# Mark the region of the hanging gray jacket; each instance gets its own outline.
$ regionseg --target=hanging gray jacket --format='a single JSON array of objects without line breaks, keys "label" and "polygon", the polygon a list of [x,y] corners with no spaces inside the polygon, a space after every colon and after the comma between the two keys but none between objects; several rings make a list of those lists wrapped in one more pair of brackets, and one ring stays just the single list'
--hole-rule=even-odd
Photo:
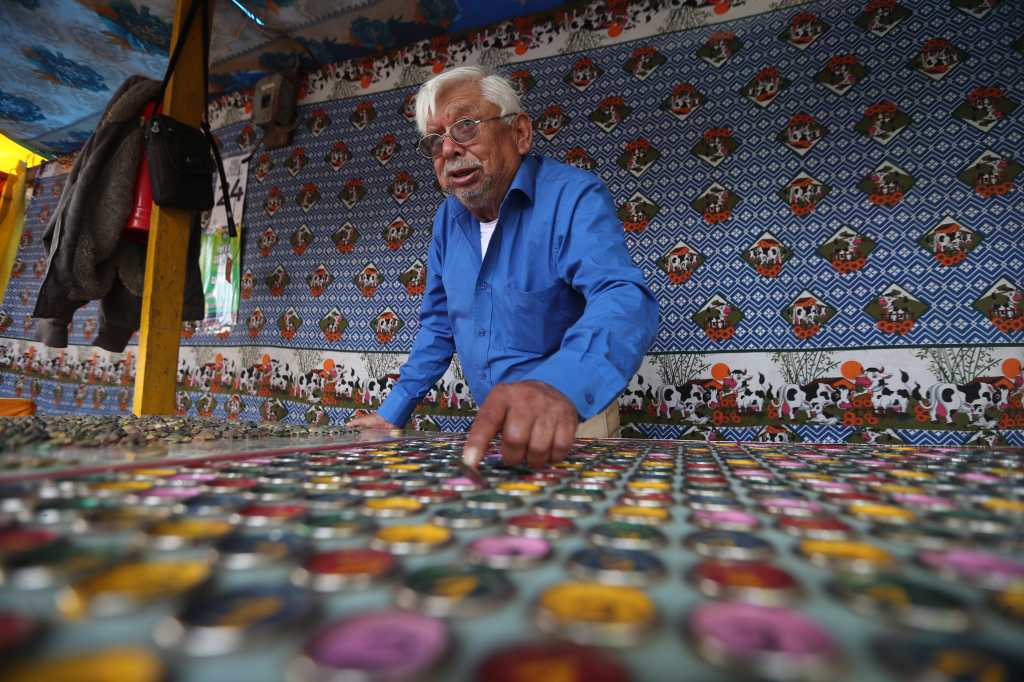
[{"label": "hanging gray jacket", "polygon": [[[143,129],[140,123],[145,104],[156,97],[160,90],[161,82],[134,75],[125,81],[110,100],[95,130],[85,143],[75,160],[43,237],[48,254],[47,270],[34,309],[39,340],[50,347],[66,347],[69,325],[76,310],[92,300],[100,300],[99,330],[93,345],[115,352],[122,352],[139,324],[147,247],[122,238],[122,233],[133,208],[136,175],[143,151]],[[186,272],[184,320],[203,319],[204,305],[198,261],[199,242],[197,221],[193,221]]]}]

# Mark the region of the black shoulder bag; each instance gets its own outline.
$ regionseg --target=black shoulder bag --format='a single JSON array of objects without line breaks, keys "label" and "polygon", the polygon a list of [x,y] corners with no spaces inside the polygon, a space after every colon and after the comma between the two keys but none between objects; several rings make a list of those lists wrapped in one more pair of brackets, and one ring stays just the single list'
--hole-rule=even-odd
[{"label": "black shoulder bag", "polygon": [[208,210],[214,206],[213,173],[215,168],[219,174],[230,236],[236,236],[236,229],[230,204],[229,189],[217,143],[207,123],[206,101],[208,89],[208,67],[210,38],[208,0],[197,0],[191,6],[170,59],[157,100],[161,103],[197,11],[202,10],[203,78],[203,94],[204,108],[200,130],[164,114],[156,114],[145,123],[145,140],[153,202],[160,206],[196,210]]}]

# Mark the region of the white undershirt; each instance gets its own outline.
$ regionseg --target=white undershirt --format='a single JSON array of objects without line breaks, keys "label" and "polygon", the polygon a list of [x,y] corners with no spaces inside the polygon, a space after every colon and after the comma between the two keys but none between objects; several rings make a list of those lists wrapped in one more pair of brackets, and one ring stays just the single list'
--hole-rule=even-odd
[{"label": "white undershirt", "polygon": [[494,221],[488,222],[480,222],[481,260],[485,257],[492,236],[498,222],[496,218]]}]

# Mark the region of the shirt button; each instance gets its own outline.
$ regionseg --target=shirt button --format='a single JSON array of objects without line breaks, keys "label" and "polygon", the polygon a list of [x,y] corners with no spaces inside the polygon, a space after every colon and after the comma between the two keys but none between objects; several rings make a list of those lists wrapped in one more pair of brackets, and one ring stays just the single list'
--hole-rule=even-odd
[{"label": "shirt button", "polygon": [[488,287],[487,286],[486,284],[479,284],[477,288],[478,291],[486,291]]},{"label": "shirt button", "polygon": [[478,331],[478,336],[483,337],[487,335],[487,330],[485,329],[481,329],[479,330]]},{"label": "shirt button", "polygon": [[589,393],[586,393],[584,397],[587,403],[589,404],[593,404],[594,400],[594,398],[593,394],[588,392]]}]

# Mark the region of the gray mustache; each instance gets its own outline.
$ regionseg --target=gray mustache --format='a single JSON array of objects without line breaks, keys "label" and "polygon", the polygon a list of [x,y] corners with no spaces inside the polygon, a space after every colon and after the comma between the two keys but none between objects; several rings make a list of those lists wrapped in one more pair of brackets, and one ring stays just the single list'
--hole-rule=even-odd
[{"label": "gray mustache", "polygon": [[444,173],[447,174],[456,171],[467,169],[474,169],[481,168],[483,165],[476,161],[461,159],[457,159],[446,163],[444,167]]}]

